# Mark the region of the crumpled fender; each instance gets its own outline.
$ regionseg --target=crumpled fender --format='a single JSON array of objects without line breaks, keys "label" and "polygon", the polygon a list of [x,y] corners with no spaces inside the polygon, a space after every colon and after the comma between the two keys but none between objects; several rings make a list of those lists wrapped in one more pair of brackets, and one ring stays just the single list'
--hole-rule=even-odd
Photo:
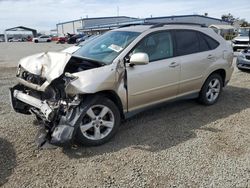
[{"label": "crumpled fender", "polygon": [[66,88],[65,90],[67,94],[73,95],[78,94],[95,93],[100,91],[109,90],[115,90],[115,83],[117,73],[114,65],[112,63],[111,65],[107,65],[99,68],[91,69],[76,73],[72,74],[76,77],[76,79],[70,82]]},{"label": "crumpled fender", "polygon": [[71,57],[71,54],[62,52],[44,52],[46,53],[41,53],[29,56],[24,58],[19,61],[18,66],[20,65],[23,68],[33,74],[38,75],[44,78],[50,83],[55,79],[62,75],[65,67]]},{"label": "crumpled fender", "polygon": [[90,106],[94,104],[98,98],[98,96],[94,96],[94,97],[87,96],[83,102],[78,106],[71,108],[67,114],[66,115],[61,117],[59,124],[55,129],[51,135],[51,137],[50,144],[54,145],[61,146],[71,145],[74,141],[75,136],[83,118]]}]

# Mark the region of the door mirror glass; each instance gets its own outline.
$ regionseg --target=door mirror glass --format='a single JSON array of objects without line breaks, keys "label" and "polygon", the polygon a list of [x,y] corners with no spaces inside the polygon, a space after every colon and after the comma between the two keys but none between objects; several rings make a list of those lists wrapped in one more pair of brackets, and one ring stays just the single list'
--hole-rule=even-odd
[{"label": "door mirror glass", "polygon": [[148,54],[144,53],[136,53],[132,55],[130,59],[130,65],[145,65],[149,63],[149,58]]}]

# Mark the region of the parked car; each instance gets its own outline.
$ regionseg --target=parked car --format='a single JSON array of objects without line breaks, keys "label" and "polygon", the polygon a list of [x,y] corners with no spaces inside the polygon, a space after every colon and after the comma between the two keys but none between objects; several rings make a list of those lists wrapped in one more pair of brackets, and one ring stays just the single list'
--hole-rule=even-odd
[{"label": "parked car", "polygon": [[36,43],[41,42],[51,42],[51,37],[47,35],[41,35],[43,36],[36,37],[31,40]]},{"label": "parked car", "polygon": [[62,37],[58,37],[57,44],[60,44],[58,43],[63,44],[67,42],[67,37],[61,36]]},{"label": "parked car", "polygon": [[250,48],[248,48],[246,49],[241,51],[237,57],[236,65],[239,70],[250,70]]},{"label": "parked car", "polygon": [[244,49],[249,47],[249,43],[250,43],[249,39],[249,35],[250,31],[247,31],[240,33],[239,36],[235,37],[232,41],[232,46],[234,51],[237,51],[239,49]]},{"label": "parked car", "polygon": [[11,42],[22,42],[22,39],[20,38],[12,38],[7,41]]},{"label": "parked car", "polygon": [[77,44],[73,46],[71,46],[63,50],[62,51],[62,52],[66,52],[72,54],[78,50],[87,43],[99,36],[100,35],[94,35],[90,36],[84,40],[84,41]]},{"label": "parked car", "polygon": [[21,59],[18,65],[17,77],[19,83],[10,89],[12,105],[16,112],[26,114],[33,114],[39,119],[46,130],[43,143],[48,143],[56,145],[64,145],[74,140],[84,145],[100,145],[111,139],[117,131],[122,120],[141,111],[170,100],[197,98],[199,102],[205,105],[212,105],[216,103],[221,95],[222,88],[226,86],[230,79],[233,71],[233,54],[232,47],[220,36],[211,29],[195,25],[175,24],[165,24],[129,26],[109,31],[87,43],[73,54],[56,52],[41,53]]},{"label": "parked car", "polygon": [[81,38],[86,35],[82,34],[73,34],[73,35],[68,33],[68,35],[67,39],[68,37],[67,42],[69,44],[75,44],[77,39],[80,38]]},{"label": "parked car", "polygon": [[86,40],[90,37],[90,35],[86,35],[80,38],[76,39],[76,43],[79,44],[80,42],[84,42]]}]

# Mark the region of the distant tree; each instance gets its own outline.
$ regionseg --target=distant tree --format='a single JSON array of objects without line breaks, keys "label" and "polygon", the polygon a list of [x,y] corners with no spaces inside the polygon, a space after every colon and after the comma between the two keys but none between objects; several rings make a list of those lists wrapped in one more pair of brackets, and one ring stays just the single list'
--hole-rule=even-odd
[{"label": "distant tree", "polygon": [[222,20],[225,21],[230,22],[233,26],[236,22],[237,23],[242,27],[246,27],[250,25],[249,24],[244,18],[235,17],[230,13],[226,14],[223,14],[221,17]]},{"label": "distant tree", "polygon": [[236,18],[230,13],[226,14],[225,14],[221,16],[221,18],[224,22],[225,21],[233,23],[238,19],[240,18]]},{"label": "distant tree", "polygon": [[204,13],[204,17],[205,15],[207,18],[208,14],[209,13]]}]

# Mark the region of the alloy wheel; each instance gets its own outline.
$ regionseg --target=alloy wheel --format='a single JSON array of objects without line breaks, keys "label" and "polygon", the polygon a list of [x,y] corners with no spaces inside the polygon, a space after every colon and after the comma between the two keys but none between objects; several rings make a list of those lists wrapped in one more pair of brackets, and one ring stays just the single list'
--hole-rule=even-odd
[{"label": "alloy wheel", "polygon": [[113,128],[115,123],[115,120],[114,115],[110,108],[106,106],[102,105],[92,105],[87,111],[85,116],[84,117],[80,126],[80,129],[84,137],[91,140],[100,140],[104,138],[109,135]]},{"label": "alloy wheel", "polygon": [[218,97],[220,92],[221,86],[219,79],[215,78],[213,79],[212,79],[208,85],[207,91],[206,93],[206,97],[209,102],[214,102]]}]

